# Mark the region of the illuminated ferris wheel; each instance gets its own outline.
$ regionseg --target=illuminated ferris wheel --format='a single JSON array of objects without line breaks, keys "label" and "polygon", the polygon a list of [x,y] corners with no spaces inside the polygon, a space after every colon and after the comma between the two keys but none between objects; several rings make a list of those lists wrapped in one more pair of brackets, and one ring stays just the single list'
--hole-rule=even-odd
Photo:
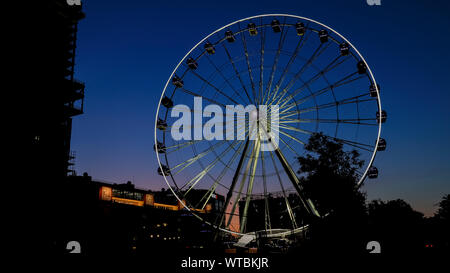
[{"label": "illuminated ferris wheel", "polygon": [[[155,121],[155,148],[159,165],[158,171],[180,202],[196,216],[215,227],[225,231],[241,234],[257,230],[301,230],[305,225],[305,215],[324,216],[304,193],[302,185],[295,172],[300,168],[296,159],[304,153],[304,146],[312,134],[320,132],[328,138],[343,144],[344,149],[358,151],[365,163],[358,171],[358,186],[367,178],[376,178],[379,172],[373,165],[376,153],[386,148],[386,141],[380,137],[382,123],[386,122],[387,114],[381,107],[380,88],[364,58],[348,40],[331,28],[319,22],[303,17],[284,14],[267,14],[242,19],[222,27],[208,35],[190,50],[178,64],[170,76],[161,95]],[[264,116],[257,110],[249,111],[248,120],[253,114],[258,125],[268,132],[273,120],[277,120],[276,129],[270,128],[278,135],[276,144],[273,135],[251,137],[251,127],[245,116],[231,115],[226,111],[228,105],[265,105],[278,111]],[[212,118],[220,121],[216,125],[216,132],[225,128],[227,123],[245,120],[240,137],[230,138],[224,136],[211,139],[192,137],[196,130],[205,133],[205,124]],[[173,114],[178,104],[189,110],[184,118],[195,121],[189,126],[181,126],[191,138],[173,138],[173,127],[180,129],[179,121],[180,113]],[[212,200],[223,196],[220,206],[212,207]],[[200,98],[203,104],[201,109],[195,104]],[[274,149],[262,149],[267,144]]]}]

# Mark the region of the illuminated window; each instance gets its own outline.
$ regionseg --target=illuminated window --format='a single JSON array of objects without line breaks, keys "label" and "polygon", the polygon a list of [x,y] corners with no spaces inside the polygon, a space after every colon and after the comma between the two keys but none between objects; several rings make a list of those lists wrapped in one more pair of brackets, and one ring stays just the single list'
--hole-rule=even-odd
[{"label": "illuminated window", "polygon": [[154,204],[154,195],[152,194],[145,194],[145,204],[151,206],[155,205]]},{"label": "illuminated window", "polygon": [[100,200],[107,201],[111,201],[112,197],[112,189],[110,187],[102,186],[100,189],[99,196]]}]

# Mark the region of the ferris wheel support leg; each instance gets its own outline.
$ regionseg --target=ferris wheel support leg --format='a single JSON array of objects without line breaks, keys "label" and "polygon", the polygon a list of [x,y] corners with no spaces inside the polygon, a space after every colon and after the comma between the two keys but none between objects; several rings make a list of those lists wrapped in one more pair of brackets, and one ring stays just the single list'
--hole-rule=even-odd
[{"label": "ferris wheel support leg", "polygon": [[[244,148],[234,175],[228,192],[220,215],[220,219],[218,222],[217,227],[217,231],[214,240],[216,240],[219,233],[219,229],[223,222],[225,217],[225,212],[228,205],[232,197],[234,188],[239,177],[240,171],[244,162],[248,149],[249,143],[250,141],[248,137],[247,138]],[[231,218],[234,215],[230,215]]]},{"label": "ferris wheel support leg", "polygon": [[297,176],[290,166],[279,148],[278,147],[275,149],[275,153],[277,156],[287,175],[291,181],[299,196],[305,208],[308,212],[309,213],[314,215],[318,217],[320,217],[319,213],[310,199],[305,197],[303,193],[303,189]]},{"label": "ferris wheel support leg", "polygon": [[240,226],[240,231],[241,233],[245,232],[246,228],[247,218],[248,209],[250,202],[251,195],[253,190],[254,181],[256,170],[259,155],[260,151],[260,142],[259,137],[255,142],[255,154],[253,162],[252,170],[251,174],[249,178],[249,183],[248,185],[246,198],[244,210],[243,211],[242,222]]},{"label": "ferris wheel support leg", "polygon": [[[252,151],[250,158],[247,162],[247,164],[243,174],[237,195],[235,199],[235,201],[232,207],[230,215],[234,215],[236,209],[238,205],[243,189],[244,186],[252,166],[252,161],[253,163],[256,159],[256,153],[255,155],[256,144]],[[232,218],[230,216],[225,227],[227,228],[230,226]],[[242,224],[240,224],[241,228],[240,231],[242,234]]]}]

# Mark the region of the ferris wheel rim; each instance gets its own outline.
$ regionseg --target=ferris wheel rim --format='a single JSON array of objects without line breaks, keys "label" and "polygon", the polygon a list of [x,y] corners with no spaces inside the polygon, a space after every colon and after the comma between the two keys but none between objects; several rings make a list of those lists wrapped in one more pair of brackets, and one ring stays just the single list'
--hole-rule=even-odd
[{"label": "ferris wheel rim", "polygon": [[[165,94],[170,81],[174,76],[180,66],[186,59],[197,47],[205,42],[209,38],[215,34],[233,25],[246,21],[258,18],[273,17],[287,17],[299,19],[311,22],[321,26],[331,31],[336,34],[352,48],[356,52],[358,56],[365,64],[371,80],[377,93],[377,102],[378,110],[381,114],[382,109],[380,95],[378,85],[371,69],[365,59],[355,46],[350,41],[337,31],[327,25],[315,20],[305,17],[296,15],[280,13],[273,13],[268,14],[262,14],[248,17],[237,20],[219,28],[207,35],[188,51],[176,66],[167,80],[159,100],[156,112],[154,132],[154,144],[158,145],[157,136],[157,124],[162,100]],[[218,226],[205,220],[201,217],[184,202],[183,201],[174,190],[167,178],[167,176],[163,173],[164,180],[170,190],[176,198],[179,203],[196,217],[215,228],[225,232],[237,235],[243,235],[247,233],[238,232]],[[379,142],[380,142],[382,122],[378,121],[378,131],[375,146],[368,164],[357,183],[357,187],[361,187],[368,174],[369,170],[375,159]],[[158,151],[155,150],[159,168],[164,168],[159,157]],[[292,229],[293,230],[302,229],[304,226]]]}]

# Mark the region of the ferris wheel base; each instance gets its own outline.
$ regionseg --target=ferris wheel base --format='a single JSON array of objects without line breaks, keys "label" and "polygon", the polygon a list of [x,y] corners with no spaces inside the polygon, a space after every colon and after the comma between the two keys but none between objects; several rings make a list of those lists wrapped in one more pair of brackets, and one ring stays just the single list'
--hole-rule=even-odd
[{"label": "ferris wheel base", "polygon": [[257,235],[261,236],[261,235],[265,237],[266,238],[283,238],[290,235],[294,235],[303,232],[307,231],[309,227],[309,225],[305,225],[305,226],[292,230],[288,229],[279,229],[263,230],[251,232],[245,234],[241,236],[239,240],[234,245],[234,246],[239,247],[247,247],[249,243],[253,242],[257,239]]}]

